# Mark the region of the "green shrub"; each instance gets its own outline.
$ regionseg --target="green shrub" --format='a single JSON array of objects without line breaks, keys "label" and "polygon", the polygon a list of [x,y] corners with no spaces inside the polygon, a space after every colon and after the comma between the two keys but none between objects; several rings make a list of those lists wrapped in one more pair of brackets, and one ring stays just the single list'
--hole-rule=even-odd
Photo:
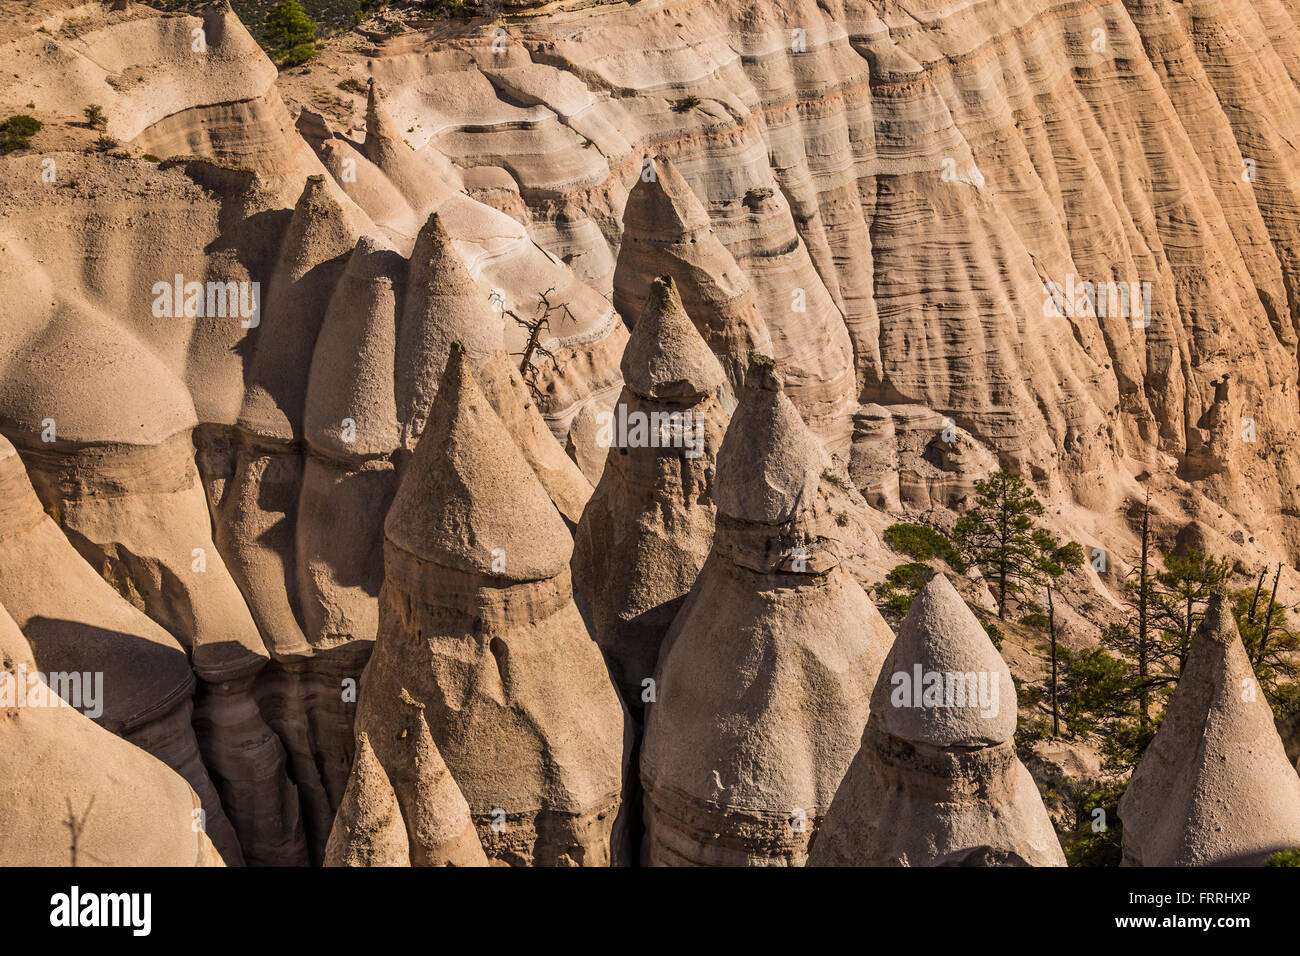
[{"label": "green shrub", "polygon": [[309,60],[315,55],[316,51],[314,43],[304,43],[293,47],[285,51],[278,61],[279,68],[286,69],[301,65]]},{"label": "green shrub", "polygon": [[1266,866],[1273,867],[1300,867],[1300,848],[1288,849],[1290,850],[1279,851],[1269,856],[1266,861]]},{"label": "green shrub", "polygon": [[84,108],[83,112],[86,118],[86,124],[93,128],[105,128],[107,120],[102,108],[98,105],[93,104]]},{"label": "green shrub", "polygon": [[936,572],[927,565],[917,562],[910,562],[894,567],[886,576],[880,587],[884,605],[882,612],[887,619],[896,624],[908,613],[917,592],[935,576]]},{"label": "green shrub", "polygon": [[346,92],[350,92],[362,95],[368,95],[368,87],[356,79],[349,76],[338,84],[338,88]]},{"label": "green shrub", "polygon": [[891,548],[917,561],[925,561],[935,558],[941,558],[956,570],[962,567],[960,557],[949,541],[937,531],[925,525],[905,523],[896,523],[887,528],[884,537]]},{"label": "green shrub", "polygon": [[847,490],[846,484],[841,477],[829,469],[824,469],[820,477],[829,484],[841,490]]},{"label": "green shrub", "polygon": [[142,157],[145,161],[156,164],[163,162],[160,158],[150,153],[145,153]]},{"label": "green shrub", "polygon": [[106,152],[115,148],[118,146],[118,142],[115,138],[105,135],[101,135],[92,145],[93,150],[99,152]]},{"label": "green shrub", "polygon": [[0,123],[0,155],[6,154],[19,149],[24,149],[30,147],[30,137],[42,128],[42,123],[27,114],[17,114]]},{"label": "green shrub", "polygon": [[1069,867],[1118,867],[1122,858],[1122,826],[1117,809],[1125,784],[1099,784],[1081,794],[1075,805],[1075,831],[1062,844]]},{"label": "green shrub", "polygon": [[680,113],[688,112],[700,106],[702,102],[698,96],[690,95],[676,101],[673,106],[674,111]]}]

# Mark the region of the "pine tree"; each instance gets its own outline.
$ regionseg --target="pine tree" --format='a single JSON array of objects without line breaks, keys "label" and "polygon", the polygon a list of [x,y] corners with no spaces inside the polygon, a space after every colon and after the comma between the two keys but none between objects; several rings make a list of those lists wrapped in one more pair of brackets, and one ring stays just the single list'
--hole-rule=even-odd
[{"label": "pine tree", "polygon": [[1152,642],[1151,658],[1153,666],[1148,686],[1170,686],[1180,678],[1192,640],[1212,593],[1226,583],[1231,574],[1231,563],[1226,559],[1216,559],[1190,549],[1186,556],[1167,555],[1162,558],[1164,569],[1156,574],[1152,595],[1151,620],[1161,635]]},{"label": "pine tree", "polygon": [[1026,587],[1034,578],[1041,551],[1034,539],[1035,519],[1043,514],[1044,508],[1023,478],[1005,469],[1001,469],[975,484],[976,502],[957,522],[954,532],[955,541],[964,559],[977,567],[995,585],[999,619],[1005,619],[1009,598],[1023,596]]},{"label": "pine tree", "polygon": [[1300,710],[1300,635],[1286,626],[1286,608],[1271,597],[1264,613],[1250,614],[1258,602],[1252,598],[1250,589],[1232,593],[1232,606],[1241,636],[1261,689],[1279,719],[1288,719]]},{"label": "pine tree", "polygon": [[280,55],[280,67],[301,64],[315,53],[314,40],[316,32],[316,25],[296,0],[282,0],[271,8],[264,20],[266,34],[272,46]]}]

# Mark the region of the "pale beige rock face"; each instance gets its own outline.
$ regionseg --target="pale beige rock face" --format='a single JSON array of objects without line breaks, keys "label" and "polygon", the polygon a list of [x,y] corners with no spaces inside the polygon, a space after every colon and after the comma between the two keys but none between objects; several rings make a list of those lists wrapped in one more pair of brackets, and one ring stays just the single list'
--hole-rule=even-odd
[{"label": "pale beige rock face", "polygon": [[[979,623],[944,576],[937,574],[916,599],[883,666],[871,697],[871,713],[859,749],[841,783],[808,856],[808,866],[1065,866],[1064,855],[1035,783],[1015,752],[1016,700],[1011,675]],[[932,697],[922,690],[938,686]]]},{"label": "pale beige rock face", "polygon": [[1226,601],[1220,596],[1213,598],[1192,644],[1183,673],[1155,738],[1144,754],[1119,805],[1124,828],[1124,859],[1127,864],[1147,866],[1261,865],[1272,852],[1300,847],[1300,777],[1287,759],[1268,704],[1260,690]]},{"label": "pale beige rock face", "polygon": [[370,735],[380,759],[394,775],[384,729],[401,725],[404,692],[421,707],[436,746],[468,805],[484,850],[494,863],[516,865],[607,865],[625,860],[623,822],[618,816],[630,738],[626,712],[573,601],[568,566],[572,544],[562,519],[472,376],[464,351],[453,348],[426,427],[388,515],[379,637],[363,681],[356,728]]},{"label": "pale beige rock face", "polygon": [[713,231],[707,211],[668,157],[656,156],[629,193],[623,216],[623,232],[613,290],[614,305],[625,318],[642,315],[655,278],[664,274],[676,282],[686,310],[725,369],[733,389],[739,388],[753,355],[772,353],[771,337],[756,304],[750,282]]},{"label": "pale beige rock face", "polygon": [[377,728],[380,747],[393,770],[390,778],[371,746],[368,734],[359,733],[353,770],[326,849],[325,866],[488,866],[465,800],[437,750],[423,716],[423,708],[402,691],[402,708],[394,712],[402,724]]},{"label": "pale beige rock face", "polygon": [[[397,256],[391,279],[410,286],[408,252],[435,211],[483,300],[494,289],[523,314],[547,288],[570,312],[555,316],[534,415],[511,361],[475,368],[491,404],[572,526],[584,489],[541,438],[539,418],[594,483],[606,460],[591,449],[591,407],[616,401],[626,332],[613,305],[674,268],[695,322],[758,315],[797,409],[874,505],[918,509],[957,507],[999,458],[1021,468],[1114,552],[1129,551],[1122,508],[1142,471],[1156,474],[1173,522],[1201,521],[1197,537],[1295,557],[1300,541],[1292,496],[1300,481],[1294,303],[1300,278],[1295,227],[1300,60],[1292,3],[1208,0],[1191,15],[1164,0],[1138,7],[1097,0],[1062,9],[1031,0],[950,8],[921,0],[903,11],[860,0],[665,2],[540,5],[510,23],[504,51],[472,23],[436,21],[402,32],[332,37],[307,69],[279,74],[229,10],[166,17],[140,4],[38,22],[22,12],[0,23],[0,103],[46,122],[32,149],[0,159],[0,430],[27,449],[55,422],[58,456],[81,461],[101,446],[130,448],[116,505],[81,501],[74,529],[48,539],[136,565],[141,591],[114,577],[125,602],[170,630],[170,654],[195,649],[209,675],[267,653],[270,664],[196,695],[203,756],[277,734],[290,771],[253,760],[283,804],[296,785],[310,854],[318,860],[351,769],[353,704],[340,700],[339,682],[357,675],[378,627],[383,515],[411,435],[399,395],[403,305],[395,291],[391,326],[367,304],[321,328],[360,237]],[[261,324],[155,314],[153,286],[175,277],[262,283]],[[186,703],[129,733],[175,764],[211,803]],[[304,427],[316,353],[343,370],[319,404],[331,416],[358,410],[364,437],[384,436],[362,455]],[[1069,282],[1150,282],[1150,324],[1090,307],[1080,294],[1058,315],[1048,289]],[[206,528],[191,481],[158,494],[141,462],[191,434],[212,525]],[[130,159],[85,150],[98,133],[78,127],[86,104],[99,103]],[[205,578],[186,577],[188,549],[173,534],[214,544]],[[373,103],[337,88],[342,77],[377,80]],[[140,699],[172,698],[169,664]],[[24,590],[16,599],[41,612],[59,602]],[[395,365],[387,382],[370,378],[385,348]],[[645,182],[647,158],[678,174]],[[523,330],[503,329],[506,352],[521,351]],[[293,827],[258,840],[294,845]],[[140,153],[194,158],[155,166]],[[205,30],[205,54],[189,46],[195,28]],[[123,630],[158,635],[135,616]],[[638,240],[661,264],[629,253]]]},{"label": "pale beige rock face", "polygon": [[712,551],[666,637],[656,673],[656,700],[648,705],[641,764],[646,830],[642,859],[651,865],[803,865],[809,844],[854,753],[867,719],[870,693],[892,636],[871,602],[843,565],[849,533],[840,519],[847,495],[821,476],[827,461],[783,391],[769,361],[747,371],[745,390],[718,454],[716,531]]},{"label": "pale beige rock face", "polygon": [[[199,798],[182,777],[151,755],[96,725],[71,706],[52,706],[56,696],[44,683],[28,683],[39,670],[31,650],[12,618],[0,607],[0,677],[24,696],[20,707],[14,698],[0,707],[0,866],[223,866],[223,861],[200,824],[203,812]],[[71,816],[81,827],[73,859],[66,820]]]},{"label": "pale beige rock face", "polygon": [[[710,551],[714,527],[713,489],[716,457],[734,402],[721,367],[684,310],[673,281],[656,280],[622,358],[626,384],[619,401],[602,424],[608,457],[601,480],[576,530],[572,567],[575,587],[586,604],[595,637],[632,713],[641,715],[647,680],[652,678],[663,639]],[[676,415],[676,425],[661,423]]]},{"label": "pale beige rock face", "polygon": [[[858,402],[918,405],[949,416],[978,443],[1026,466],[1085,507],[1105,512],[1130,476],[1168,453],[1181,461],[1202,492],[1259,530],[1295,484],[1296,461],[1235,440],[1234,423],[1251,407],[1288,448],[1296,431],[1294,333],[1286,314],[1295,270],[1290,209],[1297,175],[1284,146],[1297,113],[1296,44],[1285,8],[1216,1],[1190,21],[1163,3],[1132,11],[1104,1],[1057,11],[1032,0],[949,9],[926,4],[903,14],[858,1],[826,5],[792,4],[600,4],[566,12],[554,6],[511,25],[504,50],[493,52],[490,33],[445,39],[436,27],[366,40],[364,72],[376,75],[418,155],[449,157],[486,182],[499,170],[517,184],[530,232],[623,306],[615,268],[639,233],[636,216],[647,160],[666,155],[706,210],[711,230],[742,270],[777,346],[799,355],[818,332],[817,309],[792,313],[793,255],[813,263],[810,304],[825,290],[851,340]],[[1150,325],[1086,309],[1055,315],[1043,286],[1088,281],[1150,282]],[[357,62],[361,44],[344,44],[336,62]],[[643,288],[656,270],[628,260]],[[793,396],[806,382],[783,361]],[[1235,379],[1222,396],[1215,388],[1227,372]],[[1103,29],[1107,43],[1094,50],[1093,29]],[[835,379],[824,365],[808,381]],[[1294,536],[1284,518],[1276,542]]]},{"label": "pale beige rock face", "polygon": [[103,681],[103,713],[96,719],[100,725],[148,751],[182,775],[201,797],[208,816],[208,829],[220,851],[232,864],[242,862],[239,844],[202,760],[190,719],[195,681],[184,650],[172,635],[127,602],[86,563],[42,509],[16,451],[8,441],[0,437],[0,603],[20,626],[42,671],[99,673]]},{"label": "pale beige rock face", "polygon": [[260,714],[253,696],[253,681],[270,659],[243,597],[211,538],[211,521],[194,459],[194,445],[187,432],[154,446],[89,447],[63,450],[34,445],[26,455],[34,485],[46,510],[59,516],[60,528],[84,559],[130,603],[161,625],[185,647],[197,678],[193,723],[204,764],[209,768],[223,807],[251,864],[299,865],[308,861],[299,822],[299,795],[286,773],[284,746]]}]

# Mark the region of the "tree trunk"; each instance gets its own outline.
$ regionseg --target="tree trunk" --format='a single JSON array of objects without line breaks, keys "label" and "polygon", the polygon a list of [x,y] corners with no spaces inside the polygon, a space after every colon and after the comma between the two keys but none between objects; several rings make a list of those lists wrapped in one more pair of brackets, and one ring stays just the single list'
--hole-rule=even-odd
[{"label": "tree trunk", "polygon": [[1054,605],[1052,584],[1049,579],[1047,586],[1047,593],[1049,604],[1049,627],[1051,658],[1051,684],[1052,734],[1054,738],[1060,735],[1057,685],[1058,681],[1058,659],[1057,640],[1054,622]]},{"label": "tree trunk", "polygon": [[1264,658],[1271,625],[1271,621],[1274,611],[1276,594],[1280,577],[1281,564],[1279,563],[1276,570],[1268,608],[1257,652],[1253,662],[1257,667]]},{"label": "tree trunk", "polygon": [[1139,687],[1139,711],[1140,727],[1144,731],[1148,728],[1150,720],[1149,709],[1149,690],[1147,685],[1148,667],[1148,616],[1147,609],[1148,587],[1149,523],[1149,490],[1144,503],[1140,567],[1138,661]]},{"label": "tree trunk", "polygon": [[1267,565],[1264,565],[1261,570],[1250,608],[1248,618],[1251,623],[1254,623],[1258,598],[1267,572]]},{"label": "tree trunk", "polygon": [[1005,620],[1005,616],[1007,600],[1008,554],[1008,506],[1005,500],[1001,503],[1000,512],[1000,525],[1001,523],[999,566],[999,610],[998,615],[1000,620]]}]

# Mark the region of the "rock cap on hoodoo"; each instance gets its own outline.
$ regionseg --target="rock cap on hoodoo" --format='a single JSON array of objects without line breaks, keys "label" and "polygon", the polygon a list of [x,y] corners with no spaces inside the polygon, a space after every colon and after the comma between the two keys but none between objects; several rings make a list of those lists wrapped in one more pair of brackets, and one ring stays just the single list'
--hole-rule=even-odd
[{"label": "rock cap on hoodoo", "polygon": [[738,405],[718,453],[715,499],[720,512],[738,520],[766,524],[779,524],[789,521],[809,504],[817,492],[826,463],[822,449],[783,390],[783,383],[772,359],[759,355],[751,364]]},{"label": "rock cap on hoodoo", "polygon": [[642,314],[632,330],[622,358],[621,366],[625,384],[642,397],[686,403],[697,401],[717,388],[725,379],[724,371],[684,308],[675,283],[670,277],[660,276],[653,281]]},{"label": "rock cap on hoodoo", "polygon": [[633,190],[629,197],[629,207],[625,215],[644,223],[653,224],[657,233],[684,235],[711,228],[711,221],[703,205],[675,165],[662,153],[652,159],[653,179],[643,179],[644,186]]},{"label": "rock cap on hoodoo", "polygon": [[904,741],[940,747],[996,745],[1012,738],[1016,728],[1017,710],[1015,689],[1009,669],[993,646],[981,624],[945,576],[937,573],[916,597],[885,662],[871,702],[871,711],[879,716],[883,731]]},{"label": "rock cap on hoodoo", "polygon": [[515,581],[543,580],[566,569],[573,544],[567,528],[529,464],[474,380],[464,348],[454,342],[429,418],[396,494],[384,527],[389,541],[414,555],[449,568]]}]

